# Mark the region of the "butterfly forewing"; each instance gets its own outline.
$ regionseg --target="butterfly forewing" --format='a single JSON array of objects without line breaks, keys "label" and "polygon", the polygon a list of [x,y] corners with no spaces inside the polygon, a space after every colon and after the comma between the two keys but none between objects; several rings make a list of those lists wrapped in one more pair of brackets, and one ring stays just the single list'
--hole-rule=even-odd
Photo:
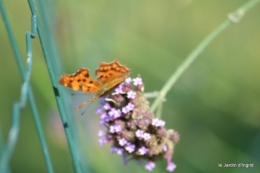
[{"label": "butterfly forewing", "polygon": [[98,82],[92,78],[91,77],[89,73],[89,69],[80,68],[77,72],[71,75],[63,74],[61,77],[58,82],[64,86],[68,87],[76,91],[89,92],[91,93],[96,92],[100,89],[100,83]]}]

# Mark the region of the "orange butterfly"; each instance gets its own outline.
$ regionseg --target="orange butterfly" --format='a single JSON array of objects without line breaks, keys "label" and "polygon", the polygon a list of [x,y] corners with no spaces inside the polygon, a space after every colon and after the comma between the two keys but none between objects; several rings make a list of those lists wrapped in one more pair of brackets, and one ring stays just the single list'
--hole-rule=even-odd
[{"label": "orange butterfly", "polygon": [[130,69],[127,68],[127,67],[120,64],[116,58],[115,60],[110,63],[101,62],[99,67],[96,71],[95,73],[97,80],[95,80],[91,77],[89,73],[89,69],[85,68],[81,68],[75,73],[71,75],[66,74],[62,74],[58,82],[63,86],[71,88],[72,90],[85,92],[90,93],[96,93],[96,95],[92,98],[87,101],[84,102],[75,108],[75,109],[79,109],[85,105],[86,104],[98,98],[103,95],[104,95],[110,90],[115,87],[126,79],[130,73]]}]

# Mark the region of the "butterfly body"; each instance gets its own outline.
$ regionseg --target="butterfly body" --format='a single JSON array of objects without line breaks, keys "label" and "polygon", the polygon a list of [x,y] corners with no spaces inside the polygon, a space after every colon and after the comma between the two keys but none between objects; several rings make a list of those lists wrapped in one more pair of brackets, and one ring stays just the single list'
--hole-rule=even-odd
[{"label": "butterfly body", "polygon": [[85,68],[81,68],[75,73],[71,75],[66,74],[62,74],[58,82],[62,85],[76,91],[79,91],[89,93],[96,93],[95,97],[94,97],[78,106],[76,109],[80,108],[86,104],[98,98],[103,95],[104,95],[113,88],[122,82],[127,78],[130,73],[130,69],[127,68],[127,67],[120,64],[117,59],[110,63],[101,62],[99,67],[95,72],[97,79],[98,80],[94,80],[90,75],[90,73],[89,69]]}]

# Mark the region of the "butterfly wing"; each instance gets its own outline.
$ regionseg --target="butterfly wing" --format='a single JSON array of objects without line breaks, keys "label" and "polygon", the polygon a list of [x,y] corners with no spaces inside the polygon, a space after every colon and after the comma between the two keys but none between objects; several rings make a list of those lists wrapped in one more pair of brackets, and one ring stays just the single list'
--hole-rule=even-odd
[{"label": "butterfly wing", "polygon": [[80,68],[77,72],[71,75],[66,74],[62,74],[58,82],[63,86],[71,88],[72,90],[85,92],[92,93],[96,92],[96,96],[76,107],[76,109],[80,109],[82,107],[86,104],[98,98],[103,95],[108,91],[125,80],[130,73],[130,69],[127,68],[127,67],[120,64],[117,59],[110,63],[103,63],[105,62],[100,63],[100,67],[96,70],[96,73],[97,81],[90,77],[89,70],[89,69]]},{"label": "butterfly wing", "polygon": [[99,67],[96,71],[96,76],[98,81],[100,82],[102,86],[101,93],[100,93],[101,95],[108,90],[109,90],[122,82],[127,78],[130,73],[130,69],[127,68],[127,67],[120,64],[116,58],[113,62],[109,63],[101,62]]},{"label": "butterfly wing", "polygon": [[101,84],[97,81],[92,78],[89,73],[89,69],[80,68],[77,72],[71,75],[66,74],[62,74],[58,82],[62,85],[76,91],[88,92],[90,93],[97,92],[100,90]]}]

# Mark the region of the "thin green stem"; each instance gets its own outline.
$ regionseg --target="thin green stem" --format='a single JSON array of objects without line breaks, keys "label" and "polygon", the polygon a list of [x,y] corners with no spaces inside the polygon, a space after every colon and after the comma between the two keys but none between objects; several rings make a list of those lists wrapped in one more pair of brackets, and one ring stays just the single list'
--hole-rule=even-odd
[{"label": "thin green stem", "polygon": [[260,0],[250,0],[234,12],[228,15],[228,18],[222,23],[205,38],[188,56],[172,75],[163,87],[159,93],[158,96],[153,103],[150,110],[152,112],[156,111],[155,110],[159,105],[165,97],[166,95],[175,83],[179,78],[188,68],[191,64],[206,47],[221,33],[233,23],[239,22],[248,10],[249,10],[257,4]]},{"label": "thin green stem", "polygon": [[163,102],[161,102],[158,107],[157,111],[156,112],[156,118],[161,118],[163,106]]}]

